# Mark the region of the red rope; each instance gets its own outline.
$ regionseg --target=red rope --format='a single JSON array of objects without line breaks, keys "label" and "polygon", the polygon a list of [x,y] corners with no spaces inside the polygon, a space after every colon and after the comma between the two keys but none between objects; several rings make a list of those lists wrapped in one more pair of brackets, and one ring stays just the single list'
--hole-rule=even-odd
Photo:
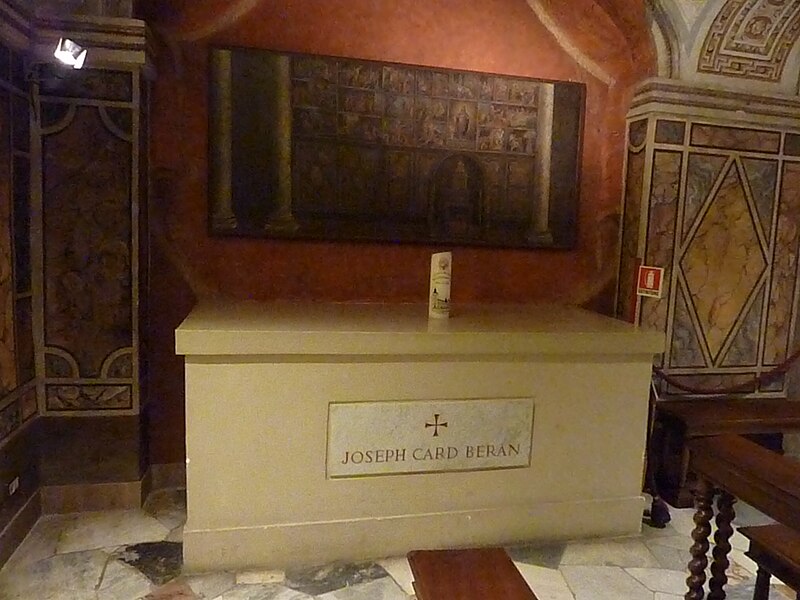
[{"label": "red rope", "polygon": [[786,373],[789,369],[800,357],[800,347],[781,363],[770,370],[755,377],[750,381],[726,388],[701,388],[688,385],[676,380],[674,376],[667,375],[662,368],[655,367],[653,369],[654,374],[670,385],[682,391],[694,394],[725,395],[744,393],[754,391],[765,384],[770,382],[779,376]]}]

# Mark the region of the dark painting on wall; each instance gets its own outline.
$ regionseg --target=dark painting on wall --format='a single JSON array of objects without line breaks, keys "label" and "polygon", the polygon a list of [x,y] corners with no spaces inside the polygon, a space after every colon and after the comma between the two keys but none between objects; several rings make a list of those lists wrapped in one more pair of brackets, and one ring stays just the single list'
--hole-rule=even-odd
[{"label": "dark painting on wall", "polygon": [[585,92],[583,84],[350,59],[273,52],[264,50],[217,48],[210,51],[209,218],[212,234],[307,239],[433,243],[532,248],[571,248],[575,243],[582,122]]}]

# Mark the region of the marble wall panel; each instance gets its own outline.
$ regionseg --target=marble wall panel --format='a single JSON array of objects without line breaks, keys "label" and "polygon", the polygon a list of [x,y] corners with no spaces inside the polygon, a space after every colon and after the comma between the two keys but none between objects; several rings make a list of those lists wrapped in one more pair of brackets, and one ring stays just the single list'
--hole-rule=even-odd
[{"label": "marble wall panel", "polygon": [[721,173],[728,159],[726,156],[711,155],[691,153],[688,160],[686,191],[684,203],[684,214],[682,232],[684,241],[688,235],[699,213]]},{"label": "marble wall panel", "polygon": [[14,301],[12,218],[13,188],[12,127],[12,95],[8,93],[0,93],[0,397],[13,390],[17,383],[13,317]]},{"label": "marble wall panel", "polygon": [[34,387],[30,387],[25,391],[19,395],[0,410],[0,446],[25,423],[26,423],[36,415],[37,411],[36,391]]},{"label": "marble wall panel", "polygon": [[78,107],[69,126],[43,139],[44,164],[45,344],[65,350],[76,359],[83,377],[98,377],[104,359],[114,351],[132,346],[131,247],[131,143],[116,136],[105,125],[97,108],[91,107]]},{"label": "marble wall panel", "polygon": [[785,137],[784,148],[784,154],[791,156],[800,156],[800,135],[796,134],[787,133]]},{"label": "marble wall panel", "polygon": [[682,121],[664,120],[658,119],[656,127],[656,135],[655,139],[656,143],[673,144],[683,144],[685,135],[686,123]]},{"label": "marble wall panel", "polygon": [[[712,374],[672,375],[672,381],[680,386],[667,384],[665,391],[670,394],[679,395],[704,395],[712,393],[716,390],[727,390],[735,388],[738,392],[743,393],[755,392],[757,388],[754,374],[750,373],[735,374]],[[690,388],[688,392],[682,388]]]},{"label": "marble wall panel", "polygon": [[[631,124],[629,134],[631,142],[631,148],[628,152],[624,202],[623,207],[623,234],[621,251],[620,272],[616,314],[631,322],[634,318],[633,291],[635,273],[637,266],[640,215],[645,167],[645,153],[643,149],[636,150],[633,142],[642,130],[642,123],[646,132],[646,121],[641,121]],[[640,143],[644,142],[643,134]]]},{"label": "marble wall panel", "polygon": [[681,261],[690,294],[711,355],[716,359],[767,264],[751,215],[739,171],[735,163],[731,163],[724,180],[691,241]]},{"label": "marble wall panel", "polygon": [[32,297],[27,295],[17,300],[15,306],[15,335],[16,347],[17,379],[20,385],[32,381],[35,377],[35,365]]},{"label": "marble wall panel", "polygon": [[773,208],[775,203],[778,168],[778,162],[774,160],[743,158],[742,162],[754,201],[764,237],[769,239],[771,232],[771,228],[773,217]]},{"label": "marble wall panel", "polygon": [[59,74],[60,66],[52,65],[43,67],[54,72],[43,74],[42,93],[44,94],[67,98],[92,99],[114,101],[131,101],[133,94],[133,73],[120,71],[115,72],[88,68],[69,73],[69,78]]},{"label": "marble wall panel", "polygon": [[767,323],[764,360],[765,364],[778,364],[786,358],[793,311],[795,307],[795,288],[796,284],[798,243],[800,239],[800,163],[784,163],[781,191],[781,202],[779,208],[776,238],[774,243],[773,274],[770,293]]},{"label": "marble wall panel", "polygon": [[781,136],[780,132],[700,124],[693,124],[691,134],[691,144],[699,146],[744,151],[755,151],[773,153],[777,153],[780,148]]},{"label": "marble wall panel", "polygon": [[124,409],[132,408],[132,397],[131,386],[127,385],[47,385],[46,390],[46,409],[54,411],[103,410]]},{"label": "marble wall panel", "polygon": [[[651,187],[645,260],[645,264],[664,268],[664,284],[663,297],[669,297],[669,283],[672,277],[672,261],[681,175],[682,154],[678,152],[656,151],[654,155],[653,172]],[[666,329],[668,303],[659,299],[644,297],[641,304],[641,324],[663,331]]]},{"label": "marble wall panel", "polygon": [[675,307],[672,325],[672,337],[670,346],[668,350],[670,367],[706,367],[706,363],[696,328],[690,315],[686,298],[688,294],[683,285],[679,285],[675,298]]},{"label": "marble wall panel", "polygon": [[740,324],[731,344],[720,364],[725,367],[736,366],[756,366],[758,362],[759,339],[761,320],[764,304],[764,287],[758,291],[750,308]]}]

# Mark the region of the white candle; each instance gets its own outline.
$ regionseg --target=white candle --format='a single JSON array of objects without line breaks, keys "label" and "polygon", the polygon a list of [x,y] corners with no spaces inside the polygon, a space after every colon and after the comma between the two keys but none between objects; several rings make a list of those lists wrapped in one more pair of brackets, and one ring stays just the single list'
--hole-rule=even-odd
[{"label": "white candle", "polygon": [[450,300],[452,265],[452,252],[434,253],[431,258],[429,298],[429,318],[448,318],[450,313]]}]

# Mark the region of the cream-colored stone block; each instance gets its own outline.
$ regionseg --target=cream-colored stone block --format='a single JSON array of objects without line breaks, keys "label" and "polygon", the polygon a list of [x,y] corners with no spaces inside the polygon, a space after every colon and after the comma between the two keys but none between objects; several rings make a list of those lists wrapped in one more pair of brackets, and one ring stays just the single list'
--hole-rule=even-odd
[{"label": "cream-colored stone block", "polygon": [[[412,549],[635,534],[639,531],[643,506],[641,491],[649,380],[653,353],[661,350],[663,336],[639,331],[629,325],[571,308],[531,307],[462,309],[429,331],[424,307],[281,306],[274,309],[249,305],[198,309],[177,331],[177,350],[186,355],[187,489],[188,520],[184,532],[184,557],[186,570],[276,568],[404,554]],[[521,468],[484,471],[431,473],[334,479],[326,472],[330,406],[337,403],[367,403],[450,402],[496,399],[533,399],[535,406],[530,464]]]}]

